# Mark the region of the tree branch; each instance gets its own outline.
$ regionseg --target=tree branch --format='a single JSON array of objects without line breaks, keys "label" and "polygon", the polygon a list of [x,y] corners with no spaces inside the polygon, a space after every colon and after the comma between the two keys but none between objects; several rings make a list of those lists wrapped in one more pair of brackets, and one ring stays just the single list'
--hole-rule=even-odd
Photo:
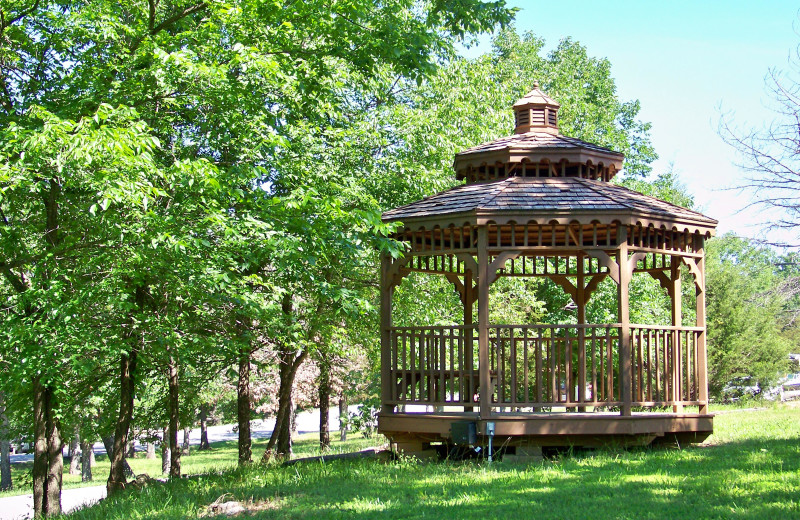
[{"label": "tree branch", "polygon": [[24,10],[19,14],[15,17],[8,20],[5,19],[5,16],[2,10],[0,10],[0,34],[2,34],[5,29],[33,12],[39,8],[40,0],[35,0],[34,5],[30,9]]}]

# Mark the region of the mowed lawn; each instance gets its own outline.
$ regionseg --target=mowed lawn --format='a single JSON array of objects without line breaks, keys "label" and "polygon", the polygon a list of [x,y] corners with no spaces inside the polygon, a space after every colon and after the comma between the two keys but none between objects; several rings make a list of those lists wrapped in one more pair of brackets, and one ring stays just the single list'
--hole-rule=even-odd
[{"label": "mowed lawn", "polygon": [[[715,418],[715,435],[702,445],[683,449],[602,450],[528,464],[472,462],[420,463],[408,460],[385,463],[372,460],[362,460],[304,463],[286,467],[257,465],[243,470],[231,470],[212,475],[197,476],[126,493],[69,516],[73,519],[175,519],[207,517],[210,503],[237,499],[249,507],[248,518],[340,518],[513,519],[729,519],[800,519],[800,407],[781,406],[765,410],[725,413]],[[305,437],[297,451],[313,452],[313,437]]]},{"label": "mowed lawn", "polygon": [[[236,441],[213,442],[210,450],[198,450],[198,446],[192,446],[189,455],[181,457],[181,469],[183,475],[193,475],[217,472],[237,468],[238,449]],[[96,465],[92,467],[93,481],[82,482],[80,474],[71,476],[68,472],[70,459],[66,458],[63,477],[63,489],[70,489],[92,486],[105,485],[110,469],[110,464],[107,455],[96,455]],[[4,497],[31,493],[31,474],[33,462],[11,464],[14,489],[0,493],[0,498]],[[143,452],[137,452],[136,457],[128,460],[132,470],[137,475],[144,473],[153,478],[162,478],[160,450],[156,458],[148,460]],[[349,435],[350,439],[344,443],[338,441],[338,432],[334,432],[331,436],[333,440],[332,453],[339,453],[360,450],[367,447],[381,444],[377,438],[365,439],[360,435]],[[299,437],[294,446],[295,457],[315,456],[319,454],[318,443],[318,434],[306,434]],[[253,442],[253,460],[259,460],[268,441],[263,439]]]}]

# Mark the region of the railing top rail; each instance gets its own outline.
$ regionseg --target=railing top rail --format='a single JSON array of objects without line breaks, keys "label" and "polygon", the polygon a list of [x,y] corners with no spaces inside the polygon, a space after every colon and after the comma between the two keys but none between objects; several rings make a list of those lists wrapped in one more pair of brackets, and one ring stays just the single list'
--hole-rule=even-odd
[{"label": "railing top rail", "polygon": [[[563,329],[567,328],[572,329],[618,329],[623,326],[617,322],[610,324],[527,324],[523,325],[519,324],[490,324],[489,329],[539,329],[546,330]],[[458,330],[474,330],[478,328],[473,325],[435,325],[433,326],[394,326],[389,329],[392,331],[435,331]],[[656,325],[638,324],[632,324],[628,326],[633,329],[672,331],[701,332],[705,331],[705,327],[689,326]]]},{"label": "railing top rail", "polygon": [[388,330],[395,331],[423,331],[456,330],[463,330],[476,329],[476,326],[460,325],[438,325],[434,326],[393,326]]},{"label": "railing top rail", "polygon": [[705,327],[689,326],[656,325],[651,325],[631,324],[629,328],[634,329],[657,330],[680,331],[686,331],[701,332],[705,331]]},{"label": "railing top rail", "polygon": [[621,324],[616,323],[614,324],[538,324],[518,325],[496,324],[490,324],[488,328],[497,329],[542,329],[547,330],[568,328],[577,329],[599,328],[604,329],[608,328],[613,329],[621,328]]}]

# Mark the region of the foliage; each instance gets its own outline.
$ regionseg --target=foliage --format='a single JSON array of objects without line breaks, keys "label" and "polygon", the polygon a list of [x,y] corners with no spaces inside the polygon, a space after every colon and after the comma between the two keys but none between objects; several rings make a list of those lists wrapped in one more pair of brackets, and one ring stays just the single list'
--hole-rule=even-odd
[{"label": "foliage", "polygon": [[[346,319],[363,317],[371,308],[362,286],[330,273],[353,273],[370,267],[372,235],[383,230],[373,201],[359,193],[358,180],[336,153],[337,131],[347,125],[344,109],[353,96],[382,89],[389,73],[417,81],[453,54],[456,41],[509,21],[513,13],[501,1],[421,2],[414,0],[290,3],[246,0],[232,4],[215,0],[186,5],[170,1],[132,2],[38,0],[0,5],[0,158],[0,266],[4,296],[1,363],[14,369],[15,402],[20,412],[26,408],[25,382],[35,375],[57,389],[56,412],[62,420],[91,395],[103,394],[106,404],[117,389],[111,381],[119,359],[138,354],[138,405],[148,404],[137,419],[158,421],[165,365],[178,366],[184,419],[192,417],[199,390],[225,364],[236,358],[243,343],[263,348],[280,343],[299,346],[322,345],[341,334]],[[291,317],[280,306],[285,294],[294,298]]]},{"label": "foliage", "polygon": [[751,377],[763,388],[768,388],[787,370],[788,354],[793,346],[784,333],[784,327],[790,324],[784,318],[783,310],[794,301],[775,290],[787,276],[779,255],[771,249],[758,246],[744,239],[728,234],[707,242],[707,296],[709,376],[710,395],[719,397],[724,386],[734,378]]}]

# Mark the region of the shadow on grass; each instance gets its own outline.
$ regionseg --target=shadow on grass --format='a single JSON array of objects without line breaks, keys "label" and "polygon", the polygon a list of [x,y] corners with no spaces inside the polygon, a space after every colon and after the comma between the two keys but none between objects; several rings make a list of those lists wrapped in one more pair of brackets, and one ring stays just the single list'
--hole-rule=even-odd
[{"label": "shadow on grass", "polygon": [[221,497],[260,504],[262,509],[253,513],[253,518],[469,518],[482,519],[491,518],[704,519],[733,518],[737,519],[800,518],[800,443],[792,439],[737,441],[722,445],[674,450],[611,451],[571,456],[530,465],[458,463],[421,464],[413,462],[385,463],[358,460],[298,465],[287,468],[257,466],[220,474],[195,477],[111,499],[96,507],[71,515],[73,519],[122,518],[160,519],[197,517],[207,505]]}]

